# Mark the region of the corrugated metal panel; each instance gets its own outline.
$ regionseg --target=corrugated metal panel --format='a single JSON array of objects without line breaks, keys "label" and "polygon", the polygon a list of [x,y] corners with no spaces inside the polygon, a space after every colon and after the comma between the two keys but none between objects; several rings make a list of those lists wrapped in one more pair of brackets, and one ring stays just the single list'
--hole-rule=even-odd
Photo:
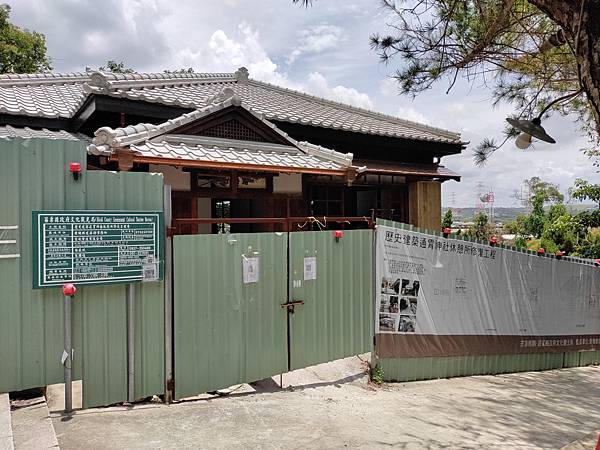
[{"label": "corrugated metal panel", "polygon": [[[140,398],[164,392],[164,287],[162,283],[138,283],[136,287],[135,321],[135,398]],[[89,171],[87,178],[86,209],[129,210],[163,210],[163,180],[160,174]],[[98,345],[97,352],[105,357],[105,371],[86,370],[95,364],[92,360],[96,351],[86,351],[84,358],[84,403],[85,407],[110,404],[126,399],[127,375],[126,377],[127,361],[126,334],[121,335],[121,331],[116,332],[124,341],[119,344],[115,344],[110,352],[106,352],[106,345],[114,339],[113,330],[106,326],[98,330],[87,345]],[[122,332],[126,333],[126,285],[119,285],[115,292],[109,287],[86,287],[86,292],[92,290],[97,298],[105,301],[105,316],[109,322],[122,323]],[[107,292],[118,293],[118,299],[113,302],[107,296]],[[102,390],[99,386],[111,386],[116,384],[120,385]]]},{"label": "corrugated metal panel", "polygon": [[[371,351],[373,331],[373,230],[353,230],[344,232],[343,238],[336,242],[331,231],[299,232],[290,234],[290,300],[303,300],[305,304],[297,307],[290,320],[291,326],[291,370]],[[304,257],[316,257],[317,267],[317,280],[304,281]]]},{"label": "corrugated metal panel", "polygon": [[[174,266],[175,398],[181,398],[241,383],[253,381],[287,371],[286,314],[280,305],[286,301],[286,275],[287,233],[256,233],[250,234],[175,236],[173,244]],[[242,265],[243,257],[259,256],[259,279],[257,283],[243,284]]]},{"label": "corrugated metal panel", "polygon": [[[35,209],[77,209],[83,207],[85,200],[85,183],[75,183],[65,169],[69,162],[76,161],[81,163],[85,180],[85,148],[80,142],[74,141],[17,138],[9,140],[0,139],[0,226],[18,225],[19,229],[14,233],[18,243],[9,249],[3,246],[0,253],[20,253],[21,257],[14,259],[0,259],[0,281],[2,288],[0,300],[0,392],[18,390],[61,382],[63,374],[60,358],[62,351],[62,295],[58,289],[46,290],[32,290],[31,211]],[[81,348],[81,331],[74,330],[74,348]],[[75,358],[75,377],[81,377],[81,359]]]},{"label": "corrugated metal panel", "polygon": [[[92,209],[115,209],[162,210],[162,178],[159,174],[87,172],[85,146],[77,141],[17,138],[0,141],[0,220],[0,225],[18,225],[16,250],[22,255],[17,259],[0,259],[0,281],[3,287],[0,305],[0,391],[19,390],[62,382],[63,374],[60,358],[62,353],[63,299],[60,289],[32,290],[31,210]],[[76,379],[84,377],[84,406],[103,405],[126,400],[125,285],[107,287],[97,286],[80,287],[74,303],[73,316],[74,375]],[[163,392],[163,298],[162,283],[139,286],[136,305],[136,396],[140,397]],[[82,178],[75,183],[67,169],[68,162],[79,161],[83,169]]]},{"label": "corrugated metal panel", "polygon": [[596,365],[600,364],[600,351],[589,351],[585,352],[580,352],[579,355],[580,358],[579,363],[580,366],[592,365]]},{"label": "corrugated metal panel", "polygon": [[384,380],[401,382],[476,375],[486,375],[530,371],[546,370],[564,367],[564,353],[545,353],[539,354],[490,355],[449,357],[405,358],[384,358],[377,361],[378,366],[382,368]]}]

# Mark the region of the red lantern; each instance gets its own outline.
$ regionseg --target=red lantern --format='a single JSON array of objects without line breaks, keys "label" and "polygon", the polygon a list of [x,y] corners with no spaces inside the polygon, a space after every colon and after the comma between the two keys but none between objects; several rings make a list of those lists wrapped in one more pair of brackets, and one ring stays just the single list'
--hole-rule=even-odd
[{"label": "red lantern", "polygon": [[335,238],[336,242],[339,242],[340,238],[344,237],[343,236],[343,231],[341,230],[335,230],[333,233],[333,237]]},{"label": "red lantern", "polygon": [[74,180],[78,180],[80,174],[82,169],[81,168],[81,164],[77,162],[71,162],[69,165],[69,171],[72,173]]},{"label": "red lantern", "polygon": [[74,284],[68,283],[67,283],[62,286],[63,295],[68,296],[74,296],[76,293],[77,289]]}]

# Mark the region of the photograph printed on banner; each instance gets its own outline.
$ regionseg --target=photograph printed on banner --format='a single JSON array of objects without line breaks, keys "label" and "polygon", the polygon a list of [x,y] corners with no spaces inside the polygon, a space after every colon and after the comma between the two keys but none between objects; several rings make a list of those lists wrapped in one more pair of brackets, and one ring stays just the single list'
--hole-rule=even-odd
[{"label": "photograph printed on banner", "polygon": [[394,279],[386,277],[382,277],[381,288],[381,293],[384,294],[392,294],[399,293],[397,292],[399,291],[394,289],[395,281]]},{"label": "photograph printed on banner", "polygon": [[398,296],[386,295],[381,295],[380,300],[380,305],[379,312],[384,313],[399,313],[399,303]]},{"label": "photograph printed on banner", "polygon": [[418,303],[418,298],[420,290],[420,281],[412,279],[404,279],[398,278],[382,277],[381,282],[381,290],[379,296],[379,332],[415,333],[416,327]]},{"label": "photograph printed on banner", "polygon": [[392,315],[388,314],[379,314],[379,332],[394,332],[396,327],[396,317]]},{"label": "photograph printed on banner", "polygon": [[399,304],[399,311],[401,315],[411,315],[416,316],[417,312],[417,307],[418,301],[416,298],[406,297],[401,297]]},{"label": "photograph printed on banner", "polygon": [[397,332],[409,333],[413,333],[415,332],[416,324],[416,316],[411,316],[401,315],[400,318]]},{"label": "photograph printed on banner", "polygon": [[419,293],[420,286],[420,282],[417,280],[402,279],[401,284],[400,294],[413,297],[418,297]]}]

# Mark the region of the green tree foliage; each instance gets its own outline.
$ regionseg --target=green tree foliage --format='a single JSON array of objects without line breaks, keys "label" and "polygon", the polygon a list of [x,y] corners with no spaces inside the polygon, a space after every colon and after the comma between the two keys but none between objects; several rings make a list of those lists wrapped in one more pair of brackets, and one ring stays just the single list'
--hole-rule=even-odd
[{"label": "green tree foliage", "polygon": [[556,218],[552,221],[548,221],[543,230],[541,235],[543,240],[553,243],[557,248],[556,250],[564,251],[568,254],[572,253],[575,250],[583,236],[584,232],[575,218],[567,213]]},{"label": "green tree foliage", "polygon": [[534,236],[539,238],[543,232],[544,226],[546,222],[546,217],[544,209],[544,201],[545,197],[543,192],[538,192],[534,197],[532,203],[532,211],[525,221],[525,226],[526,232]]},{"label": "green tree foliage", "polygon": [[10,7],[3,3],[0,7],[0,73],[33,73],[51,70],[50,61],[46,54],[47,50],[44,34],[33,31],[23,30],[9,22],[10,12]]},{"label": "green tree foliage", "polygon": [[582,244],[578,246],[576,250],[575,255],[583,258],[596,259],[600,259],[600,229],[596,228],[597,229],[590,230]]},{"label": "green tree foliage", "polygon": [[442,228],[451,228],[453,223],[453,214],[451,209],[448,209],[448,210],[445,214],[442,220],[442,225],[441,223]]},{"label": "green tree foliage", "polygon": [[99,71],[106,72],[117,73],[122,74],[135,73],[134,69],[126,67],[124,61],[118,62],[110,60],[103,66],[99,67]]},{"label": "green tree foliage", "polygon": [[466,230],[465,234],[468,238],[473,239],[487,241],[493,234],[493,228],[489,222],[488,216],[484,212],[480,212],[474,216],[474,224]]},{"label": "green tree foliage", "polygon": [[560,203],[556,203],[558,204],[551,205],[547,213],[547,221],[548,223],[552,223],[560,217],[563,216],[568,215],[568,213],[567,209],[564,204]]},{"label": "green tree foliage", "polygon": [[560,203],[564,201],[564,195],[559,190],[557,185],[542,180],[538,177],[532,177],[524,182],[528,187],[530,195],[529,202],[532,206],[534,199],[538,195],[542,197],[544,203]]},{"label": "green tree foliage", "polygon": [[[528,215],[519,215],[516,220],[505,225],[505,231],[516,234],[515,246],[535,250],[543,247],[546,252],[553,253],[559,250],[571,255],[587,258],[600,258],[600,208],[593,211],[585,211],[573,216],[569,213],[562,202],[562,198],[557,196],[553,186],[532,178],[529,182],[533,181],[530,186],[534,193],[532,201],[532,212]],[[580,198],[593,198],[595,192],[594,186],[582,180],[577,180],[575,187],[570,190],[572,196],[577,189],[581,189]],[[550,199],[555,199],[558,203],[552,204],[546,213],[544,209],[544,203]]]},{"label": "green tree foliage", "polygon": [[581,179],[575,179],[574,187],[569,190],[569,193],[572,198],[582,201],[583,200],[589,200],[595,203],[600,210],[600,184],[592,184],[585,180]]}]

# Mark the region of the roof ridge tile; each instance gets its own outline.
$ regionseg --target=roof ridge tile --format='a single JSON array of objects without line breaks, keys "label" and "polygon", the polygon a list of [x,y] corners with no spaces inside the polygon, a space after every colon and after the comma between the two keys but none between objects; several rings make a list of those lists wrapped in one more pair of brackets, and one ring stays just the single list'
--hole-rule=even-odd
[{"label": "roof ridge tile", "polygon": [[437,132],[444,135],[447,137],[455,139],[460,138],[460,133],[453,132],[449,130],[420,123],[404,119],[398,117],[359,107],[318,96],[266,82],[249,78],[249,84],[256,84],[266,86],[269,88],[274,88],[278,90],[282,90],[300,97],[326,104],[332,104],[343,109],[364,114],[372,117],[381,118],[393,121],[393,122],[412,126],[418,129]]},{"label": "roof ridge tile", "polygon": [[56,84],[82,84],[89,80],[89,74],[85,72],[80,72],[58,73],[49,72],[45,73],[21,74],[0,74],[0,86],[31,85]]}]

